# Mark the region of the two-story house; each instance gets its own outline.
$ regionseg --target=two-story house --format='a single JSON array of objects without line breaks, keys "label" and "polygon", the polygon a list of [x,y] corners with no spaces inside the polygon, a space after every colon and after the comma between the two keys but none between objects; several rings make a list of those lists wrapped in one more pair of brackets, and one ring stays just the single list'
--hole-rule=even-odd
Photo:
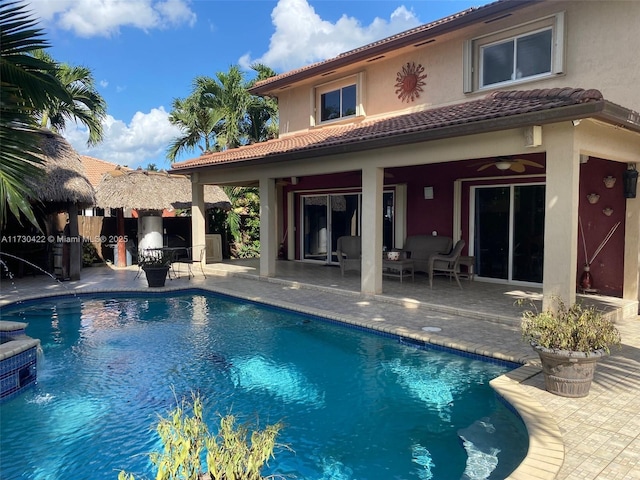
[{"label": "two-story house", "polygon": [[203,185],[259,185],[261,202],[261,244],[260,275],[273,276],[281,242],[290,261],[336,263],[336,240],[342,235],[360,235],[362,243],[361,290],[366,293],[382,292],[382,254],[384,248],[402,248],[408,235],[435,234],[466,240],[465,255],[473,256],[478,280],[542,286],[546,304],[555,294],[573,303],[584,263],[590,263],[594,290],[634,301],[638,298],[640,199],[635,195],[640,149],[640,36],[640,2],[505,0],[473,8],[256,84],[251,93],[277,97],[280,114],[279,139],[202,156],[173,166],[175,172],[191,174],[193,190],[193,244],[204,243]]}]

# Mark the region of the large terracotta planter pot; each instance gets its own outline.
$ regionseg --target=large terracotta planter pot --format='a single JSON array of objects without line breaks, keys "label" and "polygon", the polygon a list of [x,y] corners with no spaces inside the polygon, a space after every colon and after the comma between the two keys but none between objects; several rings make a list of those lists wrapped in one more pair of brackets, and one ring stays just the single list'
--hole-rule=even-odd
[{"label": "large terracotta planter pot", "polygon": [[584,397],[588,395],[598,360],[608,354],[603,350],[598,350],[587,354],[579,352],[552,350],[533,345],[541,360],[542,364],[546,390],[559,396],[577,398]]},{"label": "large terracotta planter pot", "polygon": [[145,272],[149,288],[150,287],[164,287],[165,283],[169,269],[168,265],[161,267],[143,267],[144,272]]}]

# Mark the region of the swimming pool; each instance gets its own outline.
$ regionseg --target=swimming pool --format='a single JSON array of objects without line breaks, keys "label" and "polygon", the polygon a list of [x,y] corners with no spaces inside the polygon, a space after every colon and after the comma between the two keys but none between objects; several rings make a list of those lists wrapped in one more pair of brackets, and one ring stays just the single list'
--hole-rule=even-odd
[{"label": "swimming pool", "polygon": [[30,302],[1,310],[3,320],[28,321],[27,335],[41,340],[45,359],[35,388],[1,406],[0,477],[6,479],[116,478],[120,469],[152,478],[152,470],[146,453],[159,448],[153,424],[175,404],[174,389],[179,399],[197,389],[203,396],[210,426],[217,424],[217,413],[229,413],[262,426],[282,420],[285,425],[278,440],[292,448],[277,450],[267,473],[312,480],[334,480],[504,478],[524,459],[528,441],[524,425],[496,396],[487,382],[511,368],[434,349],[419,349],[394,337],[346,327],[313,317],[211,294],[176,293],[172,295],[66,297]]}]

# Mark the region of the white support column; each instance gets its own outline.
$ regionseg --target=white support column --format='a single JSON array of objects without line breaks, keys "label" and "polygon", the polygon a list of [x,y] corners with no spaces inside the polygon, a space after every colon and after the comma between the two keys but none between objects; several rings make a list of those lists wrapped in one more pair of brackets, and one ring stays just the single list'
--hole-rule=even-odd
[{"label": "white support column", "polygon": [[[192,247],[201,247],[205,245],[206,221],[205,222],[206,213],[204,199],[204,185],[197,183],[198,175],[194,173],[191,178],[192,182],[192,206],[191,208]],[[201,248],[192,248],[192,259],[198,260],[200,256],[200,252]]]},{"label": "white support column", "polygon": [[640,194],[635,198],[626,200],[625,236],[623,294],[623,299],[628,300],[640,300]]},{"label": "white support column", "polygon": [[362,249],[361,293],[369,294],[382,294],[382,249],[383,245],[382,232],[383,206],[383,188],[384,170],[376,167],[365,167],[362,172],[362,229],[361,233]]},{"label": "white support column", "polygon": [[295,196],[293,192],[289,192],[287,195],[287,239],[286,258],[289,260],[295,260],[295,244],[296,236],[295,225],[296,225],[294,216],[295,208],[294,202],[295,200]]},{"label": "white support column", "polygon": [[546,165],[546,180],[544,252],[543,309],[553,307],[553,297],[559,297],[569,305],[575,303],[577,282],[576,274],[578,235],[578,209],[579,197],[580,153],[575,144],[572,122],[545,127]]},{"label": "white support column", "polygon": [[[454,180],[453,207],[453,240],[454,244],[461,239],[462,235],[462,190],[462,182],[459,180]],[[467,243],[472,243],[469,239]]]},{"label": "white support column", "polygon": [[407,184],[396,185],[395,194],[395,204],[394,227],[394,247],[400,249],[404,248],[404,243],[406,239],[406,229],[407,221],[406,223],[407,209]]},{"label": "white support column", "polygon": [[277,237],[276,212],[277,208],[276,195],[275,179],[263,177],[259,181],[260,207],[260,276],[267,277],[273,277],[276,273],[276,258],[279,245]]}]

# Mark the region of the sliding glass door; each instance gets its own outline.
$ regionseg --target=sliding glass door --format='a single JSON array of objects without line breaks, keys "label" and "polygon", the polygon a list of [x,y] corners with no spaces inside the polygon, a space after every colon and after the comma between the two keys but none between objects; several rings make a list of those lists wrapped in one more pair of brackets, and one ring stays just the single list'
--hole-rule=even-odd
[{"label": "sliding glass door", "polygon": [[476,258],[477,274],[482,277],[513,281],[542,283],[544,220],[544,206],[545,186],[540,184],[532,185],[517,185],[486,187],[474,187],[473,202],[473,252]]},{"label": "sliding glass door", "polygon": [[[336,248],[337,240],[340,236],[351,235],[357,236],[361,235],[361,194],[357,193],[308,195],[301,198],[302,214],[302,259],[330,263],[337,263]],[[384,227],[383,237],[384,245],[391,249],[393,242],[393,192],[384,192]]]},{"label": "sliding glass door", "polygon": [[331,244],[331,257],[328,262],[338,262],[336,254],[337,239],[341,236],[360,235],[361,225],[359,211],[360,213],[359,203],[362,197],[358,194],[343,194],[339,195],[329,195],[330,201],[330,222]]},{"label": "sliding glass door", "polygon": [[303,221],[303,258],[307,260],[326,260],[327,256],[328,211],[327,213],[328,195],[320,195],[318,196],[310,196],[302,198]]}]

